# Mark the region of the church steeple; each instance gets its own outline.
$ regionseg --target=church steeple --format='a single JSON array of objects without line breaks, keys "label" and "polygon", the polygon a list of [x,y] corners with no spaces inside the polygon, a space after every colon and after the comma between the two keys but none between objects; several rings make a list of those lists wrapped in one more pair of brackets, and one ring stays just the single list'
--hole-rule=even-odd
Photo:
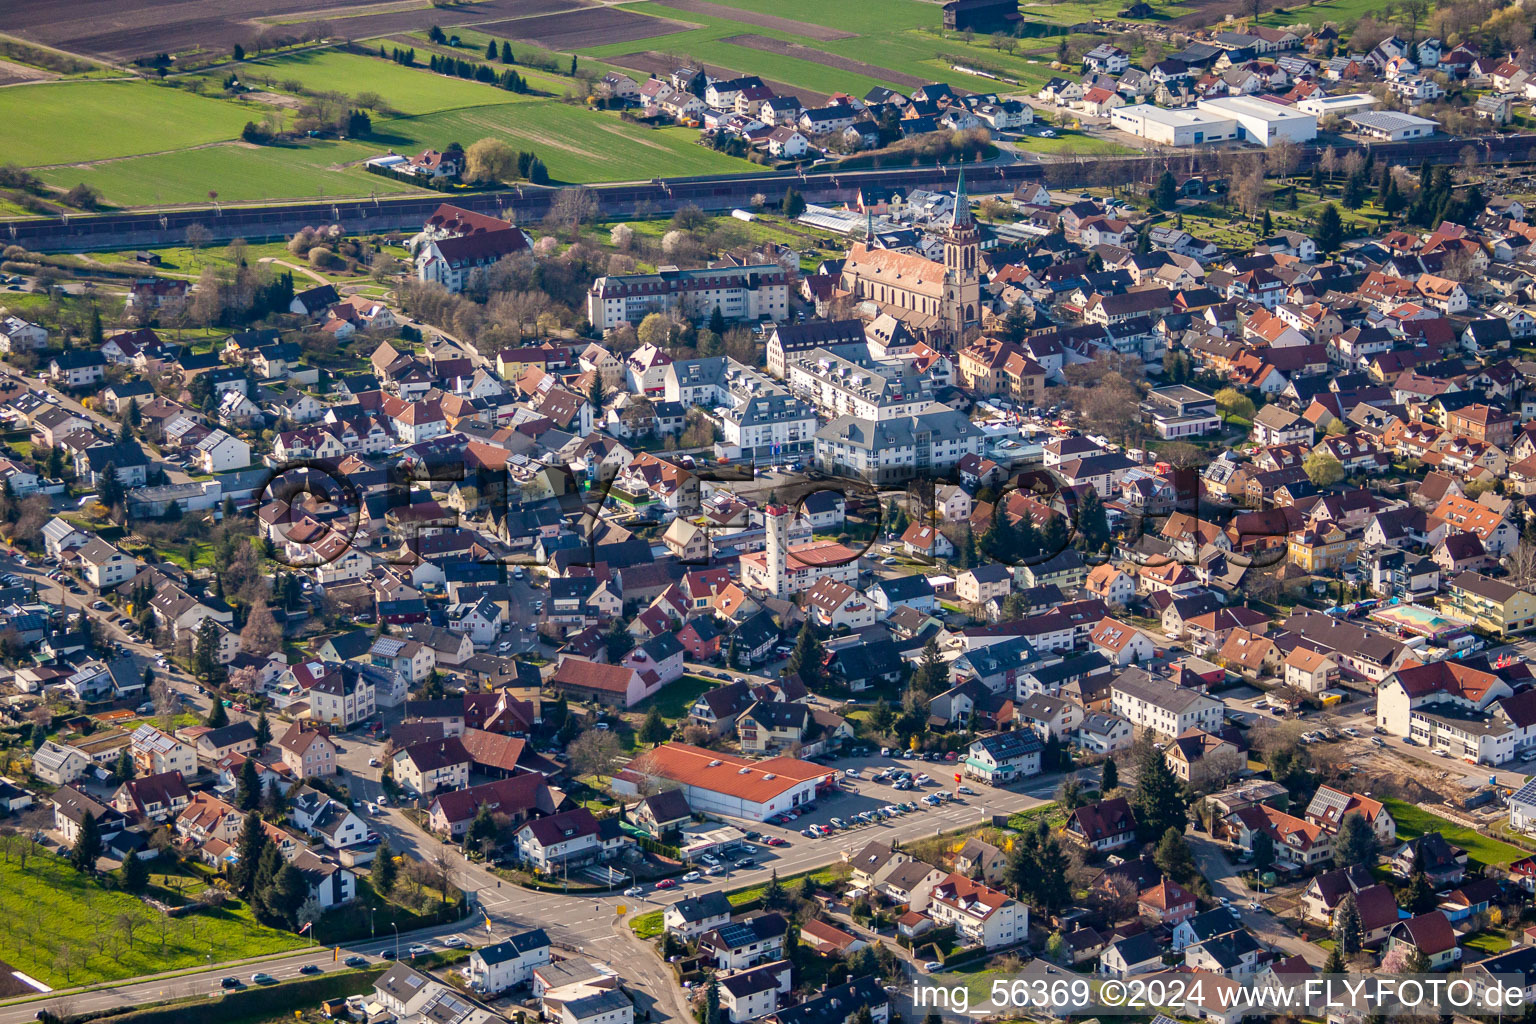
[{"label": "church steeple", "polygon": [[964,184],[964,172],[963,167],[958,172],[955,207],[952,220],[952,227],[957,230],[968,228],[973,225],[973,221]]}]

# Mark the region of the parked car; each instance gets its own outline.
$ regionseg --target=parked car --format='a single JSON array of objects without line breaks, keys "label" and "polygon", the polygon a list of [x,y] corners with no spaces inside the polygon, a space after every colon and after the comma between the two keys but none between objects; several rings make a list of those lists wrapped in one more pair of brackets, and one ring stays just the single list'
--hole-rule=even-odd
[{"label": "parked car", "polygon": [[701,877],[700,873],[696,871],[690,871],[682,876],[681,881],[684,883],[690,883],[699,881]]},{"label": "parked car", "polygon": [[423,944],[413,944],[408,951],[409,955],[413,957],[424,955],[430,952],[429,948]]}]

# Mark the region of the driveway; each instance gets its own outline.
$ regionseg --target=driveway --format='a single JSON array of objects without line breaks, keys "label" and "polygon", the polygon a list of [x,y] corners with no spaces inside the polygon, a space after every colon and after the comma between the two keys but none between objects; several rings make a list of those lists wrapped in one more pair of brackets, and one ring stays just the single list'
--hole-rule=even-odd
[{"label": "driveway", "polygon": [[1248,905],[1256,896],[1238,876],[1236,868],[1220,846],[1208,838],[1192,832],[1186,836],[1200,873],[1209,881],[1214,898],[1226,897],[1238,911],[1238,917],[1247,928],[1265,944],[1289,956],[1298,955],[1314,966],[1322,967],[1327,959],[1326,951],[1294,934],[1267,911],[1253,911]]}]

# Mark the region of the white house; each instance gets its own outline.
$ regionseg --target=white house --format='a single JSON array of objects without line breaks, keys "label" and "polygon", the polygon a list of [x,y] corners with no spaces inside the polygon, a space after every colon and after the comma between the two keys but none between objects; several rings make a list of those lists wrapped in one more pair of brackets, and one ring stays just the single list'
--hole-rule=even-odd
[{"label": "white house", "polygon": [[222,430],[216,430],[196,444],[195,464],[205,473],[217,473],[250,467],[250,444]]},{"label": "white house", "polygon": [[472,990],[481,995],[493,995],[531,981],[534,969],[551,962],[549,938],[541,928],[506,937],[496,944],[475,950],[470,956],[465,974]]}]

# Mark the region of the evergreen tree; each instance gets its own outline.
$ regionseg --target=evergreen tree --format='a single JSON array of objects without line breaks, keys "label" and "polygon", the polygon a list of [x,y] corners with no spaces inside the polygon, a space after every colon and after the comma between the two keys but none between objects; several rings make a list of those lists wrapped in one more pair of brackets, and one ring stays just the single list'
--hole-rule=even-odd
[{"label": "evergreen tree", "polygon": [[723,336],[726,331],[726,322],[720,305],[716,303],[711,314],[709,321],[709,329],[718,336]]},{"label": "evergreen tree", "polygon": [[705,987],[703,1003],[700,1014],[700,1024],[721,1024],[723,1017],[718,980],[712,973]]},{"label": "evergreen tree", "polygon": [[215,695],[210,708],[204,720],[204,724],[211,729],[223,728],[229,724],[229,718],[222,700]]},{"label": "evergreen tree", "polygon": [[262,813],[266,819],[275,823],[280,822],[286,817],[287,809],[287,798],[282,789],[275,780],[264,786],[264,795],[262,801]]},{"label": "evergreen tree", "polygon": [[257,763],[254,758],[247,757],[241,767],[235,798],[235,806],[241,811],[254,811],[260,806],[262,793],[262,784]]},{"label": "evergreen tree", "polygon": [[1334,845],[1335,862],[1340,865],[1359,865],[1369,869],[1375,866],[1381,848],[1375,832],[1360,812],[1350,812],[1341,821]]},{"label": "evergreen tree", "polygon": [[639,739],[643,742],[651,744],[659,744],[666,741],[671,735],[672,731],[663,718],[659,706],[653,705],[648,711],[639,731]]},{"label": "evergreen tree", "polygon": [[1254,866],[1261,873],[1266,872],[1274,866],[1275,854],[1273,839],[1268,833],[1262,831],[1253,837],[1252,852]]},{"label": "evergreen tree", "polygon": [[1327,959],[1323,968],[1323,974],[1340,974],[1345,972],[1346,966],[1344,959],[1340,953],[1337,944],[1330,951]]},{"label": "evergreen tree", "polygon": [[1272,234],[1274,229],[1270,211],[1266,208],[1262,218],[1260,231],[1262,236],[1267,237]]},{"label": "evergreen tree", "polygon": [[1344,894],[1334,911],[1333,932],[1337,948],[1343,955],[1348,956],[1359,952],[1363,944],[1363,926],[1354,892]]},{"label": "evergreen tree", "polygon": [[1037,877],[1033,893],[1034,902],[1046,915],[1054,915],[1069,906],[1073,900],[1068,874],[1070,863],[1056,838],[1052,836],[1042,842],[1037,860]]},{"label": "evergreen tree", "polygon": [[811,622],[807,620],[803,625],[798,637],[796,646],[788,662],[789,672],[798,674],[809,689],[814,690],[815,686],[824,680],[823,668],[824,648]]},{"label": "evergreen tree", "polygon": [[803,196],[792,187],[787,189],[783,204],[783,212],[786,217],[792,219],[797,218],[805,212],[806,204]]},{"label": "evergreen tree", "polygon": [[1415,915],[1426,913],[1437,905],[1438,897],[1423,870],[1421,869],[1414,872],[1409,885],[1398,892],[1397,899],[1399,906]]},{"label": "evergreen tree", "polygon": [[273,735],[269,719],[264,711],[259,714],[256,726],[256,740],[258,747],[263,747],[272,741]]},{"label": "evergreen tree", "polygon": [[490,40],[487,44],[485,56],[485,60],[494,60],[497,58],[498,50],[494,40]]},{"label": "evergreen tree", "polygon": [[514,55],[509,42],[503,41],[500,50],[500,58],[502,63],[507,64],[511,64],[515,63]]},{"label": "evergreen tree", "polygon": [[1154,862],[1169,877],[1185,885],[1198,873],[1188,844],[1184,837],[1182,828],[1169,827],[1162,835],[1154,852]]},{"label": "evergreen tree", "polygon": [[148,862],[135,855],[129,855],[120,868],[120,882],[124,890],[136,894],[142,892],[148,885],[150,874]]},{"label": "evergreen tree", "polygon": [[1324,254],[1333,253],[1338,249],[1344,238],[1344,230],[1340,214],[1333,203],[1326,204],[1318,217],[1314,228],[1313,237],[1319,253]]},{"label": "evergreen tree", "polygon": [[481,803],[478,808],[466,835],[465,849],[486,850],[489,844],[495,841],[498,831],[488,803]]},{"label": "evergreen tree", "polygon": [[1165,211],[1172,211],[1177,206],[1177,182],[1170,170],[1164,170],[1159,178],[1154,191],[1153,202],[1157,209]]},{"label": "evergreen tree", "polygon": [[1341,201],[1348,210],[1356,210],[1364,203],[1368,189],[1368,179],[1366,179],[1363,170],[1347,178]]},{"label": "evergreen tree", "polygon": [[596,373],[588,391],[588,402],[593,407],[594,417],[602,412],[606,399],[606,394],[601,374]]},{"label": "evergreen tree", "polygon": [[94,874],[97,861],[102,854],[102,845],[99,824],[95,815],[87,811],[80,823],[76,839],[71,851],[70,858],[71,863],[78,872]]},{"label": "evergreen tree", "polygon": [[1118,770],[1117,762],[1112,759],[1104,761],[1101,772],[1101,793],[1107,796],[1110,792],[1119,787]]},{"label": "evergreen tree", "polygon": [[1040,542],[1041,554],[1047,557],[1051,557],[1063,551],[1070,545],[1071,539],[1067,522],[1065,516],[1058,514],[1053,514],[1048,518],[1045,528],[1041,531]]},{"label": "evergreen tree", "polygon": [[231,882],[234,889],[241,896],[250,897],[254,887],[261,857],[269,841],[260,814],[251,809],[246,815],[236,844],[237,860],[231,871]]},{"label": "evergreen tree", "polygon": [[764,908],[768,910],[776,910],[787,906],[789,899],[788,894],[778,879],[776,869],[771,874],[770,879],[764,889],[762,900]]},{"label": "evergreen tree", "polygon": [[1106,512],[1102,501],[1095,488],[1089,487],[1079,502],[1076,511],[1077,524],[1076,529],[1079,547],[1086,552],[1098,552],[1109,541],[1110,535]]},{"label": "evergreen tree", "polygon": [[1160,838],[1170,830],[1182,833],[1187,823],[1187,805],[1179,782],[1168,766],[1162,752],[1154,746],[1149,746],[1139,762],[1137,784],[1131,802],[1138,818],[1138,833],[1145,843]]},{"label": "evergreen tree", "polygon": [[113,773],[114,781],[120,784],[128,781],[134,778],[136,773],[136,767],[128,747],[126,746],[121,749],[115,764]]},{"label": "evergreen tree", "polygon": [[[193,655],[194,673],[197,677],[215,685],[221,681],[223,667],[218,658],[219,635],[218,626],[211,617],[203,619],[196,632]],[[215,729],[227,723],[227,717],[216,694],[214,700],[216,710],[210,716],[209,725]],[[217,725],[212,720],[216,713],[221,720]]]},{"label": "evergreen tree", "polygon": [[371,882],[375,892],[386,898],[392,890],[398,873],[398,868],[387,838],[382,835],[376,848],[371,870]]},{"label": "evergreen tree", "polygon": [[936,694],[948,689],[947,683],[949,670],[947,665],[942,659],[936,637],[930,637],[925,644],[921,660],[912,680],[913,688],[928,695]]},{"label": "evergreen tree", "polygon": [[98,500],[109,509],[123,504],[125,491],[119,478],[116,464],[109,462],[100,475],[98,483]]}]

